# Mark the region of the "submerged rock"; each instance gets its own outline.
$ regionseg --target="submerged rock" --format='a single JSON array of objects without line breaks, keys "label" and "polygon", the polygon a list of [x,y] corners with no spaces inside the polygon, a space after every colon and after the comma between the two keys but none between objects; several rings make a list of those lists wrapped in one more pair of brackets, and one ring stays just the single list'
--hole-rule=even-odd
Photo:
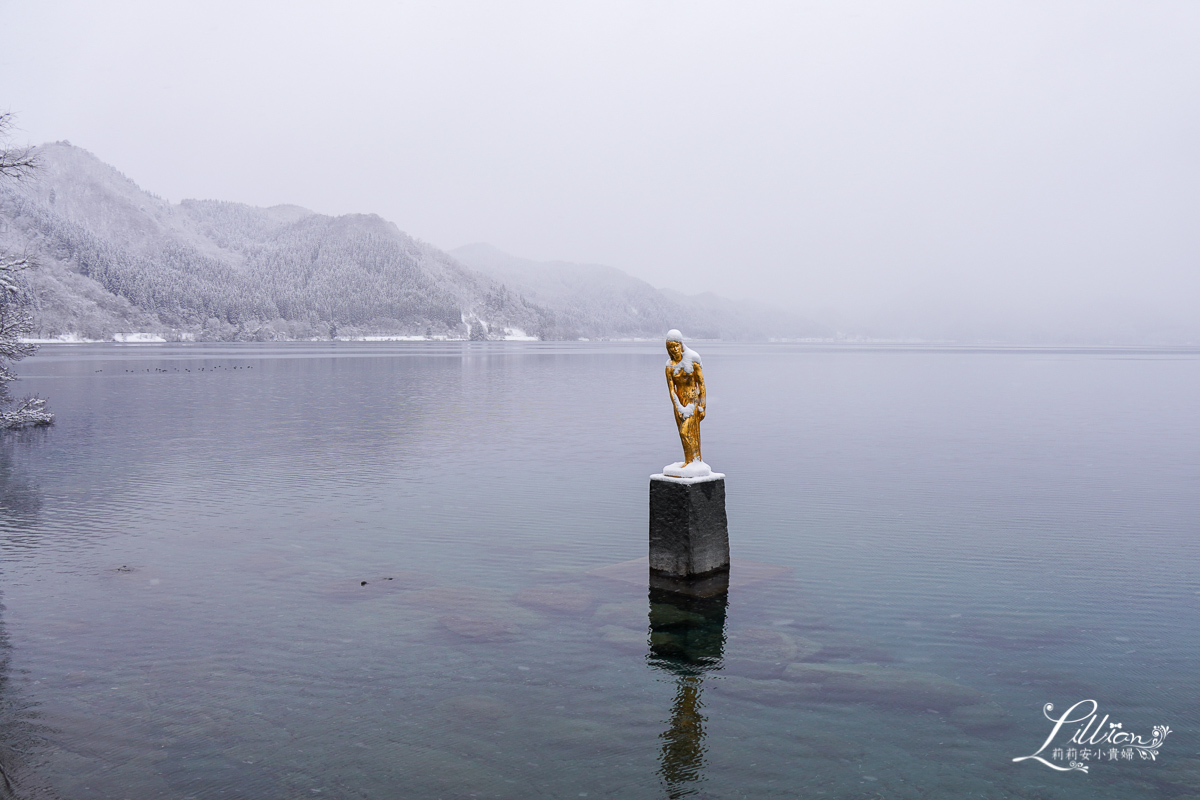
[{"label": "submerged rock", "polygon": [[1040,667],[1033,669],[1000,669],[993,675],[997,682],[1008,685],[1039,689],[1043,695],[1053,697],[1087,697],[1094,687],[1088,682],[1080,678],[1078,674],[1044,667]]},{"label": "submerged rock", "polygon": [[551,612],[569,614],[582,614],[588,612],[595,605],[596,599],[591,592],[572,584],[532,586],[522,590],[516,595],[516,601],[523,605]]},{"label": "submerged rock", "polygon": [[513,639],[520,634],[520,628],[513,622],[495,617],[476,615],[455,614],[442,616],[437,619],[445,628],[462,637],[478,641],[504,641]]},{"label": "submerged rock", "polygon": [[884,664],[893,663],[898,660],[891,652],[886,650],[873,640],[860,636],[839,631],[828,631],[820,634],[821,650],[810,659],[798,659],[801,660],[834,661],[858,663],[869,663]]},{"label": "submerged rock", "polygon": [[954,619],[954,623],[962,637],[972,639],[995,648],[1011,650],[1032,650],[1058,647],[1080,639],[1081,635],[1079,629],[1063,625],[1058,618],[1043,611],[1004,610],[965,615]]},{"label": "submerged rock", "polygon": [[738,675],[723,675],[709,683],[718,692],[767,706],[809,705],[819,703],[862,703],[880,708],[938,712],[949,723],[967,732],[982,733],[1002,730],[1011,723],[1011,718],[999,705],[986,699],[984,694],[939,676],[869,665],[791,664],[784,672],[784,679],[760,679]]},{"label": "submerged rock", "polygon": [[809,657],[822,649],[819,643],[774,629],[754,628],[730,633],[724,648],[724,665],[727,672],[750,677],[767,678],[779,677],[788,663]]},{"label": "submerged rock", "polygon": [[783,671],[783,678],[805,686],[832,700],[865,702],[885,706],[946,711],[962,706],[973,705],[988,701],[985,694],[936,674],[912,671],[871,664],[793,663]]},{"label": "submerged rock", "polygon": [[647,633],[645,629],[640,631],[615,625],[605,625],[600,628],[601,639],[606,642],[615,646],[624,651],[637,654],[647,652]]},{"label": "submerged rock", "polygon": [[616,603],[606,603],[599,606],[592,617],[598,623],[612,625],[617,625],[629,628],[644,628],[648,626],[648,601],[644,598]]},{"label": "submerged rock", "polygon": [[818,699],[817,694],[811,687],[779,679],[758,679],[734,675],[728,675],[721,673],[705,683],[716,691],[746,700],[770,706],[789,705]]},{"label": "submerged rock", "polygon": [[469,586],[436,586],[403,594],[404,602],[430,611],[439,612],[482,611],[498,607],[510,607],[503,593],[496,590]]}]

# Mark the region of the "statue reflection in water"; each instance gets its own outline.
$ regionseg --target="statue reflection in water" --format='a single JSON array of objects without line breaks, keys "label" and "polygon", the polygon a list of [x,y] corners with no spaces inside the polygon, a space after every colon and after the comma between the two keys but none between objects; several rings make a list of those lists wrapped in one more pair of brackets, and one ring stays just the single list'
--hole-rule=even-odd
[{"label": "statue reflection in water", "polygon": [[707,596],[695,596],[660,588],[650,587],[650,650],[647,660],[654,667],[670,673],[676,680],[676,691],[669,727],[660,737],[662,741],[659,774],[671,799],[697,794],[697,784],[704,779],[705,754],[703,705],[701,691],[703,674],[720,669],[725,640],[724,631],[727,603],[727,585],[716,590],[707,586]]}]

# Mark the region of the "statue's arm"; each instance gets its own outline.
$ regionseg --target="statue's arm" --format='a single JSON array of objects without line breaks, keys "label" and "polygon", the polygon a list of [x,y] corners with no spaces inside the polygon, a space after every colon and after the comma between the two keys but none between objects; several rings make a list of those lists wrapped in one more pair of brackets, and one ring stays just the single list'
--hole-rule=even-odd
[{"label": "statue's arm", "polygon": [[696,412],[700,420],[704,419],[706,411],[706,393],[702,367],[697,363],[694,368],[697,391],[697,399]]},{"label": "statue's arm", "polygon": [[678,417],[682,405],[679,400],[676,387],[672,378],[672,369],[669,364],[665,369],[665,374],[668,390],[668,394],[671,399],[673,411],[676,417]]}]

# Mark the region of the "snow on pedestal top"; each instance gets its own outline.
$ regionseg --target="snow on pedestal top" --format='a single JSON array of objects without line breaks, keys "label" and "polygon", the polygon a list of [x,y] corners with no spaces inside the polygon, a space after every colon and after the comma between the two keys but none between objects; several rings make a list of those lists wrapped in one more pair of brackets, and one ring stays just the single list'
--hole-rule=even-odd
[{"label": "snow on pedestal top", "polygon": [[688,464],[679,461],[664,467],[662,473],[652,475],[651,479],[664,480],[675,482],[689,483],[709,481],[722,479],[726,476],[722,473],[713,472],[709,466],[704,461],[695,461]]}]

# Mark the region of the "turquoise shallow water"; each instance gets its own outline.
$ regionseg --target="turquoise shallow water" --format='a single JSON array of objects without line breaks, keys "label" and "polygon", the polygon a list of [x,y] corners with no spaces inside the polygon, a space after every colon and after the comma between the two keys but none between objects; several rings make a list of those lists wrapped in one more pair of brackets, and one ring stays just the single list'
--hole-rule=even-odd
[{"label": "turquoise shallow water", "polygon": [[[5,667],[0,762],[19,784],[66,798],[308,797],[385,798],[731,797],[1180,798],[1200,796],[1198,515],[1200,350],[923,348],[699,343],[710,391],[704,457],[725,474],[734,558],[789,568],[785,575],[757,582],[735,570],[729,596],[700,604],[649,595],[635,567],[620,582],[588,573],[645,555],[647,476],[679,457],[657,347],[648,344],[316,343],[279,345],[59,346],[21,364],[21,389],[50,397],[57,425],[0,442]],[[1011,761],[1039,748],[1052,727],[1041,712],[1089,698],[1127,731],[1172,728],[1155,759],[1089,757],[1087,773]]]}]

